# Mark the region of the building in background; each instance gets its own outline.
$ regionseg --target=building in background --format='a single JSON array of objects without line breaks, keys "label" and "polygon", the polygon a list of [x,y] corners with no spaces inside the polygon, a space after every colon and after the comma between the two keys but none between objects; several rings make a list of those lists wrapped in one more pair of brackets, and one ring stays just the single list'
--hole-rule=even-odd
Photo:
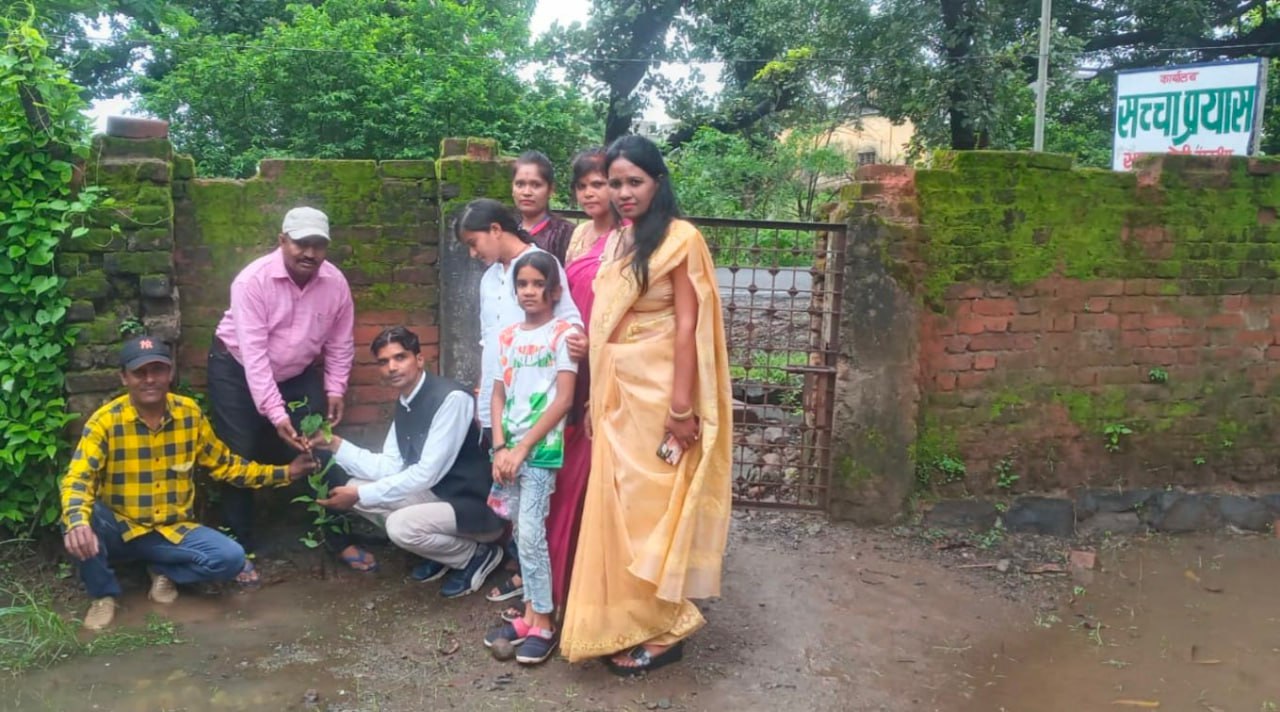
[{"label": "building in background", "polygon": [[874,110],[869,110],[855,123],[849,123],[834,129],[831,136],[832,144],[838,146],[860,166],[875,164],[905,164],[907,160],[907,147],[914,135],[914,127],[910,121],[904,121],[896,124]]}]

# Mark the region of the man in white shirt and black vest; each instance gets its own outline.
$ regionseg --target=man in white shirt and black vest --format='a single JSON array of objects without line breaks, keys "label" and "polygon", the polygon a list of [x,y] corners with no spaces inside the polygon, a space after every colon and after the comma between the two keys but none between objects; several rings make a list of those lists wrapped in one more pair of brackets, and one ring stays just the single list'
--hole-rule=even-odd
[{"label": "man in white shirt and black vest", "polygon": [[423,558],[411,575],[421,582],[447,577],[439,592],[446,598],[458,597],[477,591],[503,558],[503,548],[494,543],[503,535],[505,523],[486,505],[492,479],[490,457],[482,448],[474,416],[474,397],[462,384],[426,373],[417,335],[403,326],[385,330],[374,339],[371,349],[387,383],[399,392],[394,417],[380,454],[359,447],[335,435],[327,442],[321,434],[312,439],[311,447],[333,452],[336,463],[352,476],[346,485],[333,488],[321,505],[338,510],[353,510],[385,528],[392,543]]}]

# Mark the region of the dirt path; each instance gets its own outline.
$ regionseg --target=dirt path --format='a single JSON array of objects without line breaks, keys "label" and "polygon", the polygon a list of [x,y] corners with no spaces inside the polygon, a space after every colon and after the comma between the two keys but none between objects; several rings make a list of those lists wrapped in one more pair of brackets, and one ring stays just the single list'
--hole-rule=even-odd
[{"label": "dirt path", "polygon": [[[166,609],[147,603],[141,579],[127,593],[121,623],[141,626],[150,611],[179,623],[183,644],[145,649],[125,656],[77,658],[48,670],[0,681],[0,709],[35,710],[438,710],[866,710],[956,710],[973,661],[965,653],[983,645],[994,628],[1032,619],[1025,604],[1011,602],[998,585],[974,572],[947,570],[914,540],[831,525],[803,516],[739,513],[735,517],[723,597],[704,606],[710,625],[691,641],[684,663],[642,679],[620,681],[596,663],[573,667],[557,660],[534,670],[492,660],[478,642],[498,608],[477,596],[454,602],[438,598],[435,584],[417,585],[402,578],[408,564],[383,549],[384,572],[370,578],[342,570],[323,579],[285,562],[264,561],[264,571],[280,581],[252,594],[186,595]],[[306,706],[307,690],[317,693],[319,705]]]}]

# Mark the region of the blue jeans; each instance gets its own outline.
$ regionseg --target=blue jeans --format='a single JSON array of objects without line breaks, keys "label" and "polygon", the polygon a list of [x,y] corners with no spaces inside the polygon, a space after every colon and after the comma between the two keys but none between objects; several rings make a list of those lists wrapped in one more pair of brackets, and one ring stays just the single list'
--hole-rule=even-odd
[{"label": "blue jeans", "polygon": [[518,505],[516,509],[515,527],[525,602],[531,602],[534,612],[541,614],[550,614],[554,612],[552,590],[550,557],[547,542],[545,521],[549,511],[551,497],[555,489],[556,471],[522,464],[518,474]]},{"label": "blue jeans", "polygon": [[99,539],[98,555],[79,563],[79,574],[90,596],[94,598],[117,597],[121,594],[120,586],[109,561],[142,561],[155,573],[165,575],[177,584],[191,584],[209,581],[225,581],[233,579],[243,568],[246,554],[240,544],[213,529],[199,525],[184,537],[180,543],[175,545],[154,531],[125,542],[122,538],[125,528],[106,505],[97,502],[94,507],[90,526]]}]

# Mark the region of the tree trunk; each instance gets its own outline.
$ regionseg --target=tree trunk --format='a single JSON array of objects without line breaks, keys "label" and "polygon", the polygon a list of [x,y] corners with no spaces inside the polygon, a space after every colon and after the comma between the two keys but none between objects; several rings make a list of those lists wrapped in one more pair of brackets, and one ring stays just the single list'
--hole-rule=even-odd
[{"label": "tree trunk", "polygon": [[951,137],[951,148],[955,150],[972,150],[978,146],[978,137],[972,120],[964,107],[970,104],[974,98],[966,95],[973,90],[973,84],[964,79],[974,68],[967,66],[974,41],[975,28],[967,4],[973,0],[940,0],[944,30],[943,34],[944,54],[947,71],[951,78],[948,93],[948,111]]}]

